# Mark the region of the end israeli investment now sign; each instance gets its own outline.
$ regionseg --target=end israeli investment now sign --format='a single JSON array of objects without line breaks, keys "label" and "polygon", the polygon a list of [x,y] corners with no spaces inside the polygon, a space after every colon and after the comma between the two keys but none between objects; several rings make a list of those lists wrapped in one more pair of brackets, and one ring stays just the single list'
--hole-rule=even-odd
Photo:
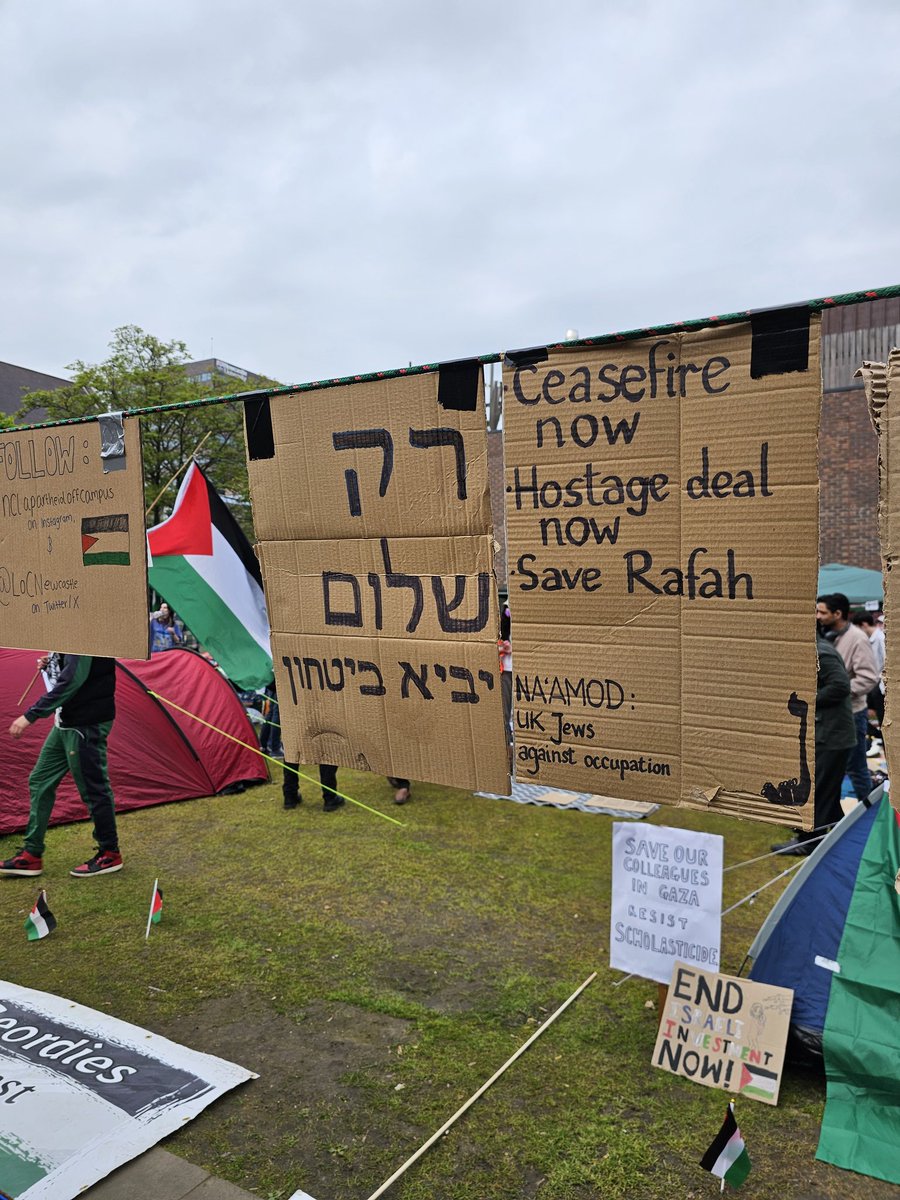
[{"label": "end israeli investment now sign", "polygon": [[816,660],[810,609],[817,582],[818,520],[817,435],[821,392],[818,319],[804,309],[761,314],[744,323],[589,346],[562,346],[507,355],[504,372],[505,472],[510,604],[513,621],[516,777],[526,781],[640,800],[718,807],[761,819],[782,821],[787,806],[795,823],[811,827],[814,746],[808,714],[815,697]]}]

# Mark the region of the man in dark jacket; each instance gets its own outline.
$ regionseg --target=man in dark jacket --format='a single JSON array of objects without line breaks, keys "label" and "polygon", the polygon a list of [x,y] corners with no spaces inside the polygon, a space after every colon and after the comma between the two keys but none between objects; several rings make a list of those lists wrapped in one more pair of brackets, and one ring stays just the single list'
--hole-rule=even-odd
[{"label": "man in dark jacket", "polygon": [[799,831],[793,841],[772,848],[787,854],[807,854],[817,845],[826,828],[840,820],[843,814],[840,802],[842,785],[849,755],[857,742],[856,725],[851,705],[851,684],[842,656],[832,643],[817,633],[818,666],[815,723],[815,771],[814,822],[818,833],[811,835]]},{"label": "man in dark jacket", "polygon": [[56,713],[55,721],[29,778],[30,814],[22,851],[0,863],[0,875],[33,876],[41,875],[45,835],[55,801],[57,788],[66,773],[70,771],[93,822],[98,854],[69,873],[78,879],[119,871],[123,864],[118,845],[113,796],[107,772],[107,739],[115,714],[115,661],[110,658],[51,653],[38,661],[53,682],[50,690],[10,725],[9,734],[16,740],[38,719]]}]

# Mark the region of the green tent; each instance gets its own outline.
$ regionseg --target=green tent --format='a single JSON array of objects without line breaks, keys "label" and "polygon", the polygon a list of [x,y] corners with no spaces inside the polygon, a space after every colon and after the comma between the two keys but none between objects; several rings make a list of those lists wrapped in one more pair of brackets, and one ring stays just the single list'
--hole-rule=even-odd
[{"label": "green tent", "polygon": [[855,567],[839,563],[830,563],[820,567],[818,579],[818,594],[841,593],[847,596],[851,604],[863,604],[868,601],[876,601],[883,605],[884,595],[882,573],[878,571]]}]

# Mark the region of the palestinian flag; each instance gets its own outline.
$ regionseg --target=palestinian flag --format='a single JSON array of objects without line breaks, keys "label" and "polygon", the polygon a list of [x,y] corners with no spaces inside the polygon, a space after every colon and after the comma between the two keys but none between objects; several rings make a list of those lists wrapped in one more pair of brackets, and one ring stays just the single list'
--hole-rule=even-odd
[{"label": "palestinian flag", "polygon": [[28,941],[39,940],[49,935],[57,926],[57,922],[47,905],[46,892],[41,890],[33,907],[24,924]]},{"label": "palestinian flag", "polygon": [[195,637],[216,660],[232,683],[247,689],[263,687],[273,679],[268,619],[259,564],[248,540],[220,496],[196,463],[192,463],[179,490],[171,517],[148,530],[149,563],[148,582],[182,618]]},{"label": "palestinian flag", "polygon": [[741,1075],[738,1081],[738,1090],[744,1095],[750,1096],[776,1104],[779,1087],[779,1074],[758,1067],[741,1064]]},{"label": "palestinian flag", "polygon": [[700,1162],[701,1167],[727,1182],[733,1187],[738,1188],[749,1175],[751,1163],[746,1151],[744,1142],[734,1117],[733,1105],[729,1104],[723,1126]]},{"label": "palestinian flag", "polygon": [[153,924],[159,924],[162,916],[163,896],[162,890],[156,883],[150,907],[150,922]]},{"label": "palestinian flag", "polygon": [[112,565],[129,566],[131,562],[129,540],[129,521],[128,514],[121,514],[81,518],[82,561],[85,566],[102,565]]}]

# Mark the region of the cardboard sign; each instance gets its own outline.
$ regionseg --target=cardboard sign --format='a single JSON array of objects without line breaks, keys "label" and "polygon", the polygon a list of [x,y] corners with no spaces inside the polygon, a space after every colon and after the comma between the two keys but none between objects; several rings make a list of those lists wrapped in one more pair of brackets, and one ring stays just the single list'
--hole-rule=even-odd
[{"label": "cardboard sign", "polygon": [[594,347],[567,346],[506,356],[504,403],[509,590],[514,642],[515,763],[517,780],[637,799],[718,809],[773,822],[813,826],[815,653],[811,613],[817,578],[818,530],[817,436],[821,390],[818,319],[803,309],[762,314],[751,322]]},{"label": "cardboard sign", "polygon": [[470,789],[507,790],[509,779],[497,645],[499,614],[494,575],[481,366],[474,362],[443,366],[439,372],[280,397],[245,408],[249,467],[255,522],[272,631],[272,646],[286,757],[304,762],[323,762]]},{"label": "cardboard sign", "polygon": [[706,971],[676,963],[653,1055],[653,1065],[703,1084],[776,1106],[777,1102],[793,997],[791,990]]},{"label": "cardboard sign", "polygon": [[98,1180],[177,1130],[228,1090],[256,1075],[240,1066],[186,1048],[147,1031],[59,997],[0,981],[0,1076],[3,1098],[3,1119],[0,1131],[0,1193],[21,1200],[73,1200]]},{"label": "cardboard sign", "polygon": [[612,850],[612,892],[609,966],[668,985],[676,960],[717,970],[720,952],[723,843],[722,836],[679,829],[618,823],[613,825]]},{"label": "cardboard sign", "polygon": [[[879,527],[883,567],[885,626],[893,631],[898,597],[891,566],[896,563],[900,536],[900,386],[900,349],[891,349],[888,363],[865,363],[857,373],[863,380],[871,418],[878,438],[879,456]],[[882,722],[882,735],[889,772],[900,760],[900,722],[896,719],[897,697],[900,692],[900,656],[893,655],[888,648],[883,676],[885,687],[885,718]]]},{"label": "cardboard sign", "polygon": [[138,420],[125,420],[123,443],[107,435],[102,421],[0,435],[0,642],[5,647],[147,659],[149,646],[142,459]]}]

